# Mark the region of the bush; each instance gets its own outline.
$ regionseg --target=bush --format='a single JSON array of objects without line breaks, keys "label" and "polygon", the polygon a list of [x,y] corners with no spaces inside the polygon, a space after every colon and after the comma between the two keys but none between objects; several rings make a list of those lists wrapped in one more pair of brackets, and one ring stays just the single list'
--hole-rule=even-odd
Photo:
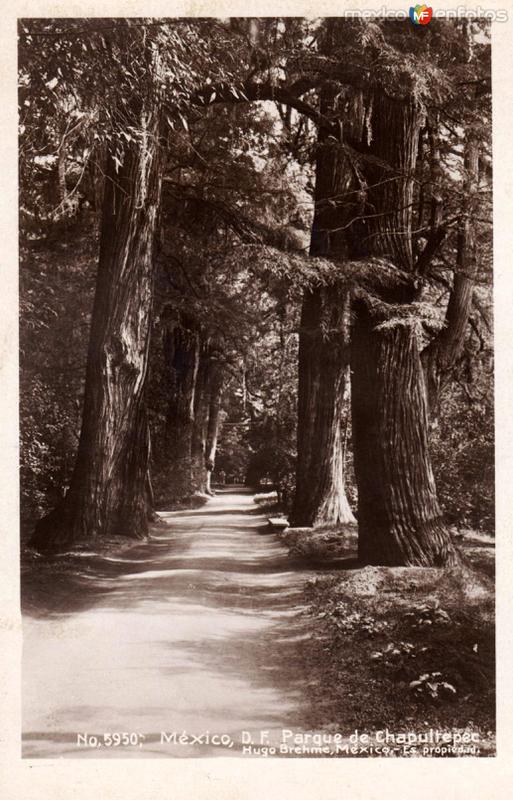
[{"label": "bush", "polygon": [[478,401],[470,402],[458,386],[448,391],[443,403],[438,427],[432,432],[431,447],[434,469],[440,503],[448,521],[459,527],[468,527],[494,534],[494,440],[493,399],[489,391]]}]

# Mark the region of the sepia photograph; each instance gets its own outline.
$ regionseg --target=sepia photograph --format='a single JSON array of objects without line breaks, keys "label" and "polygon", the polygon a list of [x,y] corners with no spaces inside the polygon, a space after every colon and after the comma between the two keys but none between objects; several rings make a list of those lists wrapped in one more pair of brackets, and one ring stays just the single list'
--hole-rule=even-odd
[{"label": "sepia photograph", "polygon": [[500,17],[439,14],[418,4],[395,14],[327,16],[22,17],[18,20],[20,569],[22,622],[21,751],[23,759],[482,759],[496,756],[494,360],[492,117],[492,29]]}]

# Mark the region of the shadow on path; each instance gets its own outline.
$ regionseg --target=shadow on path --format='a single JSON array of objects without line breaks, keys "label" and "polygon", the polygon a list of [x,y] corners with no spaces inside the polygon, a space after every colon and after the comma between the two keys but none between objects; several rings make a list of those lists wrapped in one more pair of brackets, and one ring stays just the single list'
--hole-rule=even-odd
[{"label": "shadow on path", "polygon": [[[314,571],[294,568],[284,547],[273,533],[269,533],[248,492],[224,491],[199,510],[160,513],[163,523],[154,528],[150,540],[133,546],[116,555],[78,554],[35,562],[26,569],[23,581],[24,625],[23,682],[24,757],[87,756],[158,756],[225,755],[240,752],[241,732],[281,728],[308,729],[308,678],[303,667],[303,649],[311,634],[301,613],[304,582]],[[99,733],[132,731],[145,735],[142,746],[114,749],[77,747],[77,733]],[[196,743],[179,744],[161,743],[161,732],[199,734],[207,732],[231,735],[235,743],[231,749]]]}]

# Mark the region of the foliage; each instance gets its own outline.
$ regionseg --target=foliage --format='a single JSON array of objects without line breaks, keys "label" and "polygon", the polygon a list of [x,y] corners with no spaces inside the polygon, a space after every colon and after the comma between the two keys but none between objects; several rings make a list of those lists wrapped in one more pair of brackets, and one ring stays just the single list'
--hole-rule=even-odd
[{"label": "foliage", "polygon": [[[318,621],[315,648],[319,655],[309,666],[312,682],[313,701],[325,720],[327,716],[340,727],[341,719],[350,731],[357,727],[380,730],[385,719],[390,729],[451,728],[457,719],[473,725],[484,735],[493,728],[495,711],[494,678],[493,586],[484,576],[474,572],[453,570],[441,577],[440,570],[368,568],[361,570],[345,570],[309,581],[307,589],[311,612]],[[440,620],[430,625],[418,623],[428,618]]]},{"label": "foliage", "polygon": [[410,682],[409,687],[419,695],[426,695],[435,700],[446,698],[448,696],[457,694],[457,691],[452,684],[444,680],[441,672],[437,671],[429,673],[425,673],[419,676],[419,678]]},{"label": "foliage", "polygon": [[95,273],[94,250],[88,237],[78,235],[77,229],[70,228],[61,232],[59,243],[22,245],[20,253],[20,364],[21,504],[23,517],[32,518],[49,509],[64,492],[69,482],[79,436],[87,341]]},{"label": "foliage", "polygon": [[[165,174],[157,254],[155,310],[147,396],[153,437],[154,479],[166,454],[160,450],[165,419],[165,368],[161,344],[168,311],[191,313],[206,336],[223,336],[226,377],[218,470],[253,481],[274,484],[286,506],[293,489],[295,465],[296,372],[299,305],[304,289],[342,281],[374,298],[385,284],[405,278],[385,260],[335,262],[307,256],[312,221],[317,114],[322,86],[337,84],[339,113],[348,113],[353,92],[384,88],[397,97],[414,88],[427,114],[414,189],[414,248],[417,258],[429,240],[433,199],[433,132],[437,142],[436,184],[439,221],[447,233],[421,280],[417,300],[404,308],[388,307],[387,313],[418,323],[423,347],[442,328],[454,276],[467,175],[462,152],[469,135],[480,139],[480,181],[473,194],[480,211],[473,221],[479,265],[470,322],[463,352],[448,378],[437,428],[432,431],[433,460],[442,506],[452,523],[490,530],[493,525],[493,423],[490,371],[491,197],[489,63],[488,29],[479,22],[446,24],[434,19],[426,31],[384,20],[373,22],[267,18],[244,20],[24,20],[20,21],[21,365],[22,502],[26,515],[44,511],[67,486],[77,441],[97,249],[97,231],[106,155],[122,161],[124,144],[139,136],[138,103],[159,79],[163,95]],[[283,90],[291,102],[246,103],[245,91],[256,86]],[[368,147],[351,142],[344,144],[366,192],[364,167]],[[328,56],[322,44],[331,26],[336,38]],[[348,494],[356,494],[349,476]]]},{"label": "foliage", "polygon": [[446,392],[442,400],[439,425],[431,433],[431,446],[440,502],[448,520],[457,527],[476,529],[494,535],[495,508],[494,495],[494,409],[490,386],[489,364],[490,358],[488,353],[481,366],[473,370],[474,377],[452,385]]}]

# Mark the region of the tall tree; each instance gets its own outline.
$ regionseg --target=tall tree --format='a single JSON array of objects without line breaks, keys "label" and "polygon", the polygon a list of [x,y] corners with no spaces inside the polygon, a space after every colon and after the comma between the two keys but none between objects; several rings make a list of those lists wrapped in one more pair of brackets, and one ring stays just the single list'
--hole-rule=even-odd
[{"label": "tall tree", "polygon": [[[348,409],[344,402],[349,362],[349,324],[350,298],[348,286],[342,279],[338,285],[307,290],[302,303],[299,344],[298,417],[298,448],[295,497],[290,520],[292,526],[341,524],[355,521],[345,493],[344,466],[344,442],[342,430]],[[321,124],[318,135],[314,199],[315,205],[311,236],[310,255],[340,261],[348,258],[350,253],[344,224],[354,209],[353,203],[340,204],[340,198],[351,192],[354,180],[352,166],[338,139]],[[337,120],[336,90],[328,86],[321,94],[320,112],[326,119]],[[334,22],[327,27],[325,49],[329,54],[334,33]]]},{"label": "tall tree", "polygon": [[100,536],[122,535],[140,538],[147,533],[147,514],[148,426],[144,402],[144,391],[149,341],[153,270],[152,254],[161,187],[160,129],[161,119],[158,91],[148,93],[138,112],[140,128],[136,140],[125,147],[122,166],[117,170],[113,152],[108,154],[103,205],[98,274],[91,329],[82,427],[76,463],[69,490],[59,506],[38,523],[32,542],[37,549],[52,549],[80,539],[87,539],[91,531]]},{"label": "tall tree", "polygon": [[[24,31],[29,46],[34,36],[56,38],[60,49],[71,41],[70,53],[61,58],[58,74],[67,76],[67,95],[78,95],[88,86],[77,78],[84,66],[81,47],[93,57],[89,60],[97,64],[106,92],[97,110],[101,125],[96,135],[103,139],[105,154],[105,181],[101,216],[99,262],[86,374],[83,418],[76,463],[69,489],[61,503],[37,525],[31,544],[41,550],[61,549],[73,542],[99,536],[121,535],[141,538],[146,534],[148,511],[148,424],[144,400],[153,294],[153,247],[161,195],[163,128],[163,96],[176,96],[176,106],[184,93],[183,84],[177,93],[177,80],[187,80],[183,62],[176,56],[169,58],[174,45],[182,55],[184,48],[179,26],[150,29],[145,24],[127,20],[110,27],[99,23],[97,28],[79,22],[61,30],[60,24],[31,22],[31,31]],[[52,89],[60,82],[57,76],[48,83]],[[49,47],[43,55],[48,59]]]},{"label": "tall tree", "polygon": [[[395,565],[440,565],[457,559],[449,534],[441,517],[430,459],[426,388],[417,342],[417,325],[399,316],[394,320],[392,305],[388,319],[378,319],[363,298],[355,305],[356,319],[353,332],[352,373],[353,379],[353,444],[358,491],[359,555],[364,562]],[[424,119],[424,108],[411,92],[405,92],[403,97],[391,97],[383,90],[375,90],[369,99],[373,137],[363,171],[369,188],[367,196],[368,209],[359,231],[370,254],[388,258],[398,268],[407,273],[413,273],[412,223],[413,219],[413,182],[420,128]],[[411,303],[414,299],[412,279],[410,293],[389,296],[388,301],[396,304]]]},{"label": "tall tree", "polygon": [[200,340],[195,321],[182,314],[179,319],[165,320],[163,340],[167,394],[167,406],[165,428],[165,459],[162,469],[162,479],[165,484],[165,494],[169,499],[181,501],[192,495],[192,447],[194,424],[195,395],[200,355]]}]

